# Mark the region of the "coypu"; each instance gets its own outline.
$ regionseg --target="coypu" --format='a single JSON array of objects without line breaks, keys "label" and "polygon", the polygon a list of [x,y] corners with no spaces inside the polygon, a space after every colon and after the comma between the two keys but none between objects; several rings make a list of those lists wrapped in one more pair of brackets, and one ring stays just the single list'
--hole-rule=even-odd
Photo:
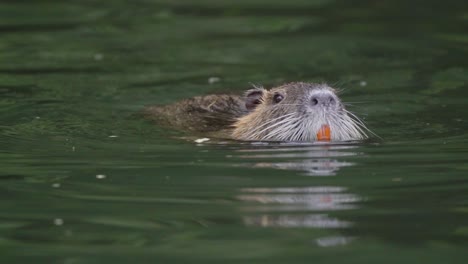
[{"label": "coypu", "polygon": [[143,111],[144,117],[169,126],[201,133],[205,135],[239,140],[254,141],[314,141],[318,140],[337,141],[359,140],[368,138],[366,131],[370,132],[359,118],[345,109],[343,104],[336,94],[334,89],[324,84],[305,83],[298,82],[285,84],[268,90],[256,87],[247,91],[244,96],[230,95],[211,95],[196,97],[165,106],[154,106],[146,107]]}]

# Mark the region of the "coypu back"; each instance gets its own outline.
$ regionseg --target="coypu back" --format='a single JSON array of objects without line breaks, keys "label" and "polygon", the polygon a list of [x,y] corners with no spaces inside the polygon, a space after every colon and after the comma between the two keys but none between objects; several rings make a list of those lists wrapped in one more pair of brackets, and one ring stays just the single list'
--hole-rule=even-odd
[{"label": "coypu back", "polygon": [[143,111],[144,117],[163,125],[185,130],[189,130],[195,132],[215,132],[230,129],[232,124],[240,117],[248,113],[244,102],[240,96],[223,94],[221,95],[213,95],[199,96],[187,99],[168,105],[146,107]]}]

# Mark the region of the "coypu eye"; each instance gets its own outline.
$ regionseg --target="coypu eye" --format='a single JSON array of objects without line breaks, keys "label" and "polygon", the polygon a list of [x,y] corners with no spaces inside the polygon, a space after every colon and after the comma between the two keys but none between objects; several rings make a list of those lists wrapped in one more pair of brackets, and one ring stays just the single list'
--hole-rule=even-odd
[{"label": "coypu eye", "polygon": [[277,93],[277,94],[274,95],[273,100],[275,103],[279,103],[280,102],[284,99],[283,95]]}]

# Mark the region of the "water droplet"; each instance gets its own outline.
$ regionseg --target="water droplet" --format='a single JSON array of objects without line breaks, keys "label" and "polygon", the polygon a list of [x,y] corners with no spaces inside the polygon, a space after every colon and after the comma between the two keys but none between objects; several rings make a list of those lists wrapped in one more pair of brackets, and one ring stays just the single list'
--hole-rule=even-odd
[{"label": "water droplet", "polygon": [[64,220],[60,218],[57,218],[53,220],[54,225],[61,226],[64,224]]},{"label": "water droplet", "polygon": [[103,59],[103,54],[99,53],[95,53],[97,54],[94,54],[94,60],[99,61]]},{"label": "water droplet", "polygon": [[194,142],[198,143],[202,143],[211,140],[208,138],[202,138],[194,140]]},{"label": "water droplet", "polygon": [[208,77],[208,82],[209,84],[213,84],[219,82],[221,79],[218,77],[210,77],[209,79]]}]

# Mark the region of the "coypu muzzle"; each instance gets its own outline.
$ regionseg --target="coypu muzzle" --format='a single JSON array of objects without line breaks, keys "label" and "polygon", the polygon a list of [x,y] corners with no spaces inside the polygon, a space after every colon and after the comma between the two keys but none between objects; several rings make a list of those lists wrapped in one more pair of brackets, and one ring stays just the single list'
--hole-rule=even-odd
[{"label": "coypu muzzle", "polygon": [[232,135],[233,139],[257,141],[343,141],[360,140],[368,138],[366,131],[370,132],[359,118],[344,108],[343,104],[336,94],[334,89],[324,84],[302,83],[290,83],[268,90],[258,88],[248,91],[245,97],[246,107],[251,112],[239,118],[234,124]]}]

